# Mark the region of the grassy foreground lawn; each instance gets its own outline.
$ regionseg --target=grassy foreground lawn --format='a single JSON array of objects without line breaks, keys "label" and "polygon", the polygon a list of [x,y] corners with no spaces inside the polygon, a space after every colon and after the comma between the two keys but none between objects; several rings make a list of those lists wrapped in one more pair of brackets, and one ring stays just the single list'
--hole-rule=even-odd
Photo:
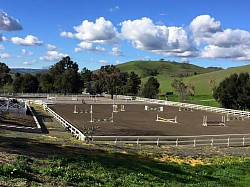
[{"label": "grassy foreground lawn", "polygon": [[[212,148],[208,147],[198,148],[188,147],[184,148],[168,147],[142,146],[99,144],[87,144],[76,140],[58,124],[53,119],[53,122],[45,122],[50,134],[32,134],[0,130],[0,186],[105,186],[110,187],[115,186],[125,186],[129,187],[134,186],[175,186],[179,187],[184,186],[230,186],[249,186],[250,178],[250,148]],[[46,116],[38,107],[38,114]]]}]

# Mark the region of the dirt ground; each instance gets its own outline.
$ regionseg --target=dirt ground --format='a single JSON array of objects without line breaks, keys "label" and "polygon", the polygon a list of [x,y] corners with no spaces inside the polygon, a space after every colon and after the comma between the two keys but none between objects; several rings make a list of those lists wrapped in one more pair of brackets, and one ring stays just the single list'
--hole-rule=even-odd
[{"label": "dirt ground", "polygon": [[[51,108],[69,122],[80,130],[82,130],[84,126],[88,127],[97,126],[101,127],[95,135],[126,136],[130,135],[131,136],[158,136],[160,135],[165,136],[176,135],[180,136],[191,135],[205,135],[228,134],[243,134],[250,133],[250,119],[245,118],[244,121],[240,120],[226,121],[225,126],[217,126],[213,123],[219,123],[222,119],[222,115],[220,114],[209,112],[196,110],[190,111],[179,111],[178,107],[163,106],[164,110],[163,112],[155,111],[144,111],[145,104],[129,104],[125,104],[125,111],[113,113],[113,122],[90,122],[91,117],[91,113],[85,113],[85,110],[90,110],[91,104],[56,104],[54,105],[50,105]],[[93,112],[93,118],[111,118],[113,109],[112,104],[92,104]],[[157,115],[158,113],[159,117],[173,119],[177,115],[177,123],[161,122],[156,121]],[[208,126],[203,126],[203,116],[207,116],[207,121],[214,125]],[[151,107],[159,107],[159,105],[146,104]],[[74,113],[75,106],[78,113]],[[119,103],[119,110],[121,106]]]},{"label": "dirt ground", "polygon": [[2,111],[0,111],[0,124],[3,124],[7,126],[11,126],[26,127],[37,127],[36,123],[35,122],[33,117],[29,111],[27,114],[28,115],[19,114],[15,113],[11,113]]}]

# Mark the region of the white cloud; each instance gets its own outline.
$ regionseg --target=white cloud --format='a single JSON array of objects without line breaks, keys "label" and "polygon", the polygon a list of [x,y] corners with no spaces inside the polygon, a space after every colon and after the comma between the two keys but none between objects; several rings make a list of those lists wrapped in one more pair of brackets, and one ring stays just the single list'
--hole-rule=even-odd
[{"label": "white cloud", "polygon": [[23,29],[18,20],[8,15],[7,13],[3,12],[3,10],[0,10],[0,30],[6,31],[10,31],[21,30]]},{"label": "white cloud", "polygon": [[47,44],[47,49],[50,51],[56,51],[57,49],[57,47],[55,45]]},{"label": "white cloud", "polygon": [[23,55],[27,55],[30,56],[34,55],[34,53],[30,51],[28,51],[24,49],[22,49],[21,52]]},{"label": "white cloud", "polygon": [[0,50],[4,50],[6,48],[2,45],[0,45]]},{"label": "white cloud", "polygon": [[0,59],[4,59],[12,57],[11,56],[11,55],[7,53],[4,53],[0,54]]},{"label": "white cloud", "polygon": [[53,61],[61,59],[64,57],[68,56],[67,54],[59,53],[56,51],[48,51],[46,54],[46,56],[43,56],[39,57],[39,60],[48,61]]},{"label": "white cloud", "polygon": [[123,54],[120,48],[116,47],[113,47],[111,52],[110,53],[111,55],[116,56],[123,56]]},{"label": "white cloud", "polygon": [[81,42],[80,45],[79,43],[77,48],[75,48],[75,52],[84,51],[84,50],[88,51],[99,52],[104,52],[105,50],[106,49],[100,46],[94,46],[93,43],[85,42]]},{"label": "white cloud", "polygon": [[247,53],[250,52],[250,49],[248,48],[245,49],[240,46],[233,47],[227,48],[225,48],[213,45],[209,45],[205,47],[202,52],[201,55],[202,58],[231,58],[237,60],[250,60],[250,54]]},{"label": "white cloud", "polygon": [[234,30],[229,28],[224,30],[221,27],[221,23],[208,15],[202,15],[196,17],[190,24],[190,28],[193,34],[193,39],[196,44],[200,47],[200,53],[199,57],[204,58],[225,58],[235,60],[243,60],[247,61],[250,60],[250,32],[243,30],[238,29]]},{"label": "white cloud", "polygon": [[14,44],[26,46],[30,46],[41,45],[44,43],[41,41],[39,41],[37,37],[31,35],[27,35],[24,39],[17,37],[12,37],[11,40]]},{"label": "white cloud", "polygon": [[155,25],[151,19],[143,17],[143,18],[132,21],[130,20],[122,22],[121,25],[122,26],[121,31],[123,38],[131,41],[136,48],[149,51],[156,53],[167,55],[171,54],[171,56],[185,56],[188,54],[192,56],[196,56],[196,50],[188,36],[185,30],[181,27],[171,27]]},{"label": "white cloud", "polygon": [[193,34],[194,41],[195,41],[197,45],[201,45],[201,43],[205,41],[205,42],[211,38],[211,35],[222,30],[221,27],[221,23],[218,21],[217,21],[209,15],[202,15],[198,16],[191,22],[189,26]]},{"label": "white cloud", "polygon": [[158,26],[153,24],[152,20],[148,19],[150,18],[145,18],[135,20],[133,21],[129,20],[121,23],[122,28],[121,29],[122,36],[126,39],[131,40],[134,46],[137,48],[145,50],[159,50],[163,49],[167,47],[168,33],[168,28],[165,26]]},{"label": "white cloud", "polygon": [[211,37],[210,41],[209,39],[208,42],[209,44],[227,48],[239,45],[245,45],[250,47],[250,33],[247,31],[236,29],[238,30],[227,29],[220,32],[214,33]]},{"label": "white cloud", "polygon": [[110,8],[109,11],[112,12],[120,10],[120,7],[118,6],[113,7],[115,8]]},{"label": "white cloud", "polygon": [[60,33],[60,36],[64,38],[74,38],[74,34],[70,32],[66,32],[64,31]]},{"label": "white cloud", "polygon": [[99,60],[99,63],[105,65],[110,64],[107,60]]},{"label": "white cloud", "polygon": [[33,60],[30,62],[26,61],[22,63],[25,65],[32,65],[37,62],[34,60]]},{"label": "white cloud", "polygon": [[70,32],[65,32],[65,31],[60,34],[62,36],[60,37],[71,38],[76,38],[87,42],[96,43],[115,43],[116,38],[117,40],[118,34],[117,29],[113,26],[112,22],[106,20],[102,17],[96,19],[96,23],[87,21],[89,20],[84,20],[81,25],[73,27],[76,32],[75,34],[74,34]]},{"label": "white cloud", "polygon": [[115,64],[117,65],[122,63],[122,62],[118,60],[114,62],[116,63]]},{"label": "white cloud", "polygon": [[3,36],[2,35],[0,32],[0,42],[4,42],[7,41],[7,38]]}]

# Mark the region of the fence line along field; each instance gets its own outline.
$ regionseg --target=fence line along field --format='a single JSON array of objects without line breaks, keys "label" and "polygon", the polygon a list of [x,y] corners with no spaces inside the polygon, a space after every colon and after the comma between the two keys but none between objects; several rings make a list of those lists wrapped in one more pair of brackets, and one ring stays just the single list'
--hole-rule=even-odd
[{"label": "fence line along field", "polygon": [[[179,107],[156,105],[158,104],[118,104],[115,108],[112,103],[108,104],[94,104],[96,103],[88,104],[59,104],[50,105],[51,110],[53,110],[81,131],[86,127],[100,126],[100,127],[95,134],[97,136],[186,136],[207,135],[230,134],[244,134],[250,132],[249,119],[238,120],[242,118],[230,118],[234,120],[220,121],[223,119],[230,119],[225,114],[221,114],[203,111],[193,109],[193,110],[180,109]],[[171,123],[172,119],[176,119],[176,123]],[[206,125],[204,125],[204,118],[206,118]],[[150,108],[153,110],[145,110],[145,108]],[[220,125],[221,123],[225,123],[225,125]],[[160,116],[162,120],[158,120]]]}]

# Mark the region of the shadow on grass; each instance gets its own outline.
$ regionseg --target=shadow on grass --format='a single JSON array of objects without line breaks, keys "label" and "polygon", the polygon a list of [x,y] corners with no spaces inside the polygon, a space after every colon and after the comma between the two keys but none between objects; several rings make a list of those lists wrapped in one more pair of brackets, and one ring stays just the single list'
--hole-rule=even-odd
[{"label": "shadow on grass", "polygon": [[[155,181],[157,181],[160,183],[176,183],[191,184],[195,183],[200,182],[208,176],[198,175],[193,170],[192,166],[188,165],[180,165],[175,163],[169,162],[158,162],[152,158],[139,155],[135,154],[127,154],[114,152],[114,153],[109,152],[105,150],[93,148],[94,147],[80,146],[62,146],[59,144],[44,143],[34,140],[26,138],[0,137],[0,150],[3,150],[8,153],[12,153],[26,156],[35,158],[41,160],[45,159],[49,159],[53,161],[53,159],[62,160],[67,165],[79,163],[79,167],[83,163],[96,163],[112,173],[120,178],[120,174],[124,173],[129,174],[140,174],[153,177]],[[209,181],[220,182],[218,178],[210,177]],[[144,178],[143,180],[152,180],[150,179]]]}]

